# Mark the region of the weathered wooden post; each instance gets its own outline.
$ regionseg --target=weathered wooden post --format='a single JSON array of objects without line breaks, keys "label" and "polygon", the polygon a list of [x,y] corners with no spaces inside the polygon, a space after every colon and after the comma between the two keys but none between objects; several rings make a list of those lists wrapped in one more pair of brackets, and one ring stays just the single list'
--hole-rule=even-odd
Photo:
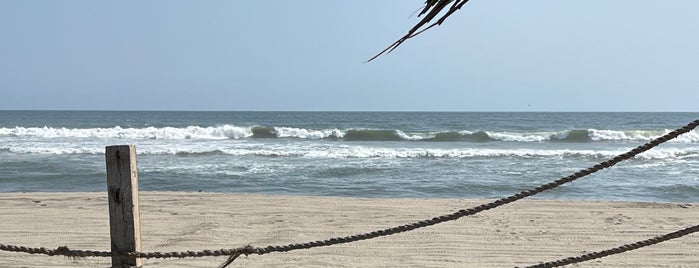
[{"label": "weathered wooden post", "polygon": [[[139,194],[136,153],[136,149],[134,145],[106,146],[106,165],[110,222],[111,251],[117,253],[141,251]],[[142,267],[142,261],[140,258],[130,257],[124,257],[112,256],[112,268],[133,267]]]}]

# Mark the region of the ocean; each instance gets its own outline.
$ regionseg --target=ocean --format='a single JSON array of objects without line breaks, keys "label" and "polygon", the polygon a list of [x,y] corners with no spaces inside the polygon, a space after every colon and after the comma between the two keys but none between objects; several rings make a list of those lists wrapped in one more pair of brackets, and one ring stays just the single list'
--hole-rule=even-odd
[{"label": "ocean", "polygon": [[[0,111],[0,192],[67,191],[106,191],[104,149],[110,145],[133,144],[137,146],[140,187],[141,191],[193,191],[365,197],[478,198],[500,198],[562,177],[610,158],[699,118],[699,113],[608,113],[506,112],[185,112],[163,111]],[[695,130],[614,167],[540,194],[535,198],[669,202],[699,202],[699,132]]]}]

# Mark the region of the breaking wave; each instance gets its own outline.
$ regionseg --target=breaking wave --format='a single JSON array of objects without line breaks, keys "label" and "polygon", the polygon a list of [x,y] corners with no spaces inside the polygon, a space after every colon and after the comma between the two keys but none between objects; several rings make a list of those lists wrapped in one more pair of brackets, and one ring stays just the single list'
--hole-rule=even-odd
[{"label": "breaking wave", "polygon": [[[242,156],[274,157],[315,158],[330,158],[334,159],[351,158],[418,158],[451,159],[484,158],[516,158],[539,159],[562,158],[576,158],[595,159],[610,158],[626,151],[620,150],[583,150],[561,149],[501,149],[467,148],[444,149],[434,148],[393,148],[358,146],[337,146],[325,147],[292,145],[283,147],[258,146],[246,147],[223,147],[207,146],[201,147],[195,146],[141,145],[139,149],[139,155],[172,155],[184,157],[193,157],[219,155]],[[25,154],[47,154],[52,155],[75,154],[86,154],[99,155],[105,153],[102,146],[69,146],[57,144],[52,146],[35,147],[31,146],[10,146],[0,145],[0,152],[5,152]],[[642,159],[670,159],[674,161],[688,160],[693,161],[699,160],[699,148],[684,149],[678,148],[659,148],[641,154],[635,158]]]},{"label": "breaking wave", "polygon": [[[646,141],[660,136],[669,132],[669,130],[604,130],[592,129],[564,130],[556,132],[480,131],[413,131],[378,129],[311,129],[291,127],[248,126],[221,125],[206,127],[197,126],[179,127],[169,127],[123,128],[118,126],[111,128],[84,128],[24,127],[0,128],[0,137],[41,138],[68,138],[131,139],[176,140],[214,140],[237,139],[279,139],[283,138],[300,139],[319,139],[353,141],[418,141],[441,142],[490,142],[494,141],[517,142],[572,142],[576,143],[585,142],[610,141]],[[695,130],[677,138],[672,142],[687,143],[699,143],[699,133]]]}]

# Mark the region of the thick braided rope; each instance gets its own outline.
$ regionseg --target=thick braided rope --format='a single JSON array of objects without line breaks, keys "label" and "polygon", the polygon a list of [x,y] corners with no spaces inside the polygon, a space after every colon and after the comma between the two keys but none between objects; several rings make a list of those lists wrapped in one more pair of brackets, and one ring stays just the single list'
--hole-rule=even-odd
[{"label": "thick braided rope", "polygon": [[550,262],[547,262],[525,267],[526,268],[545,268],[556,267],[587,261],[625,252],[648,246],[684,236],[699,231],[699,225],[691,227],[645,240],[623,245],[618,247],[606,250],[590,253],[575,257],[570,257]]},{"label": "thick braided rope", "polygon": [[29,253],[30,254],[43,254],[51,256],[60,255],[74,257],[108,257],[120,255],[125,256],[132,256],[140,258],[175,258],[217,256],[234,256],[256,254],[260,255],[275,252],[287,252],[292,250],[313,248],[353,242],[391,235],[458,219],[462,217],[473,215],[483,211],[495,208],[545,191],[615,165],[620,162],[631,158],[650,149],[690,131],[699,125],[699,120],[695,120],[687,125],[646,143],[625,153],[586,169],[581,170],[571,175],[529,190],[488,203],[468,209],[463,209],[453,213],[396,227],[366,233],[309,242],[292,244],[281,246],[268,246],[264,248],[248,246],[232,249],[209,250],[180,252],[135,252],[120,254],[112,254],[111,252],[99,251],[71,250],[66,247],[60,247],[55,250],[51,250],[44,248],[31,248],[19,246],[0,244],[0,250]]},{"label": "thick braided rope", "polygon": [[255,252],[251,246],[242,247],[235,249],[226,249],[177,252],[132,252],[120,254],[114,254],[109,251],[76,250],[72,250],[65,246],[62,246],[55,249],[48,249],[44,247],[36,248],[21,246],[0,244],[0,250],[4,251],[28,253],[29,254],[41,254],[51,256],[84,257],[101,257],[124,256],[131,256],[148,259],[153,258],[176,258],[199,257],[231,256],[237,254],[251,254]]},{"label": "thick braided rope", "polygon": [[48,249],[44,247],[37,248],[33,248],[21,246],[10,245],[0,244],[0,250],[5,251],[16,252],[20,252],[32,254],[42,254],[50,256],[58,256],[81,257],[110,257],[112,256],[111,252],[100,251],[82,250],[71,250],[67,247],[63,246],[56,249]]}]

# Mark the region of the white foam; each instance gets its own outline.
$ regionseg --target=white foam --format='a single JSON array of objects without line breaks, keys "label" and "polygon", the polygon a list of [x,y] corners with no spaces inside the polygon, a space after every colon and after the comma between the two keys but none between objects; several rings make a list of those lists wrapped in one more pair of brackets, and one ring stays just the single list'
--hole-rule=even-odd
[{"label": "white foam", "polygon": [[[118,126],[111,128],[90,128],[84,129],[76,128],[28,127],[0,128],[0,136],[44,138],[50,139],[55,138],[96,138],[103,139],[107,138],[126,139],[184,140],[195,139],[213,140],[222,139],[241,139],[253,136],[252,127],[229,125],[222,125],[210,127],[191,126],[183,127],[165,127],[123,128]],[[631,130],[627,131],[588,129],[588,137],[594,141],[648,141],[670,132],[670,130]],[[504,132],[488,131],[484,132],[493,140],[511,142],[541,142],[549,140],[565,140],[569,135],[571,130],[555,132]],[[344,138],[346,131],[338,129],[327,129],[317,130],[288,127],[274,127],[277,137],[284,138],[318,139],[333,138]],[[396,135],[405,140],[421,140],[434,138],[437,133],[433,132],[419,133],[409,133],[399,130],[395,130]],[[699,132],[694,130],[670,141],[674,143],[699,143]],[[458,132],[463,135],[473,135],[472,131],[463,130]]]},{"label": "white foam", "polygon": [[111,128],[99,128],[77,129],[72,128],[30,127],[0,128],[0,136],[27,137],[50,138],[95,138],[142,139],[238,139],[252,136],[252,131],[250,127],[242,127],[230,125],[221,125],[223,126],[209,127],[189,126],[184,128],[166,127],[158,128],[154,127],[138,128],[123,128],[118,126]]},{"label": "white foam", "polygon": [[15,146],[0,146],[0,149],[9,151],[13,153],[28,154],[60,155],[69,154],[104,154],[104,146],[98,147],[99,146],[89,147],[82,147],[60,146],[47,146],[37,147]]},{"label": "white foam", "polygon": [[[679,136],[674,140],[672,140],[676,142],[691,143],[699,143],[699,131],[695,130],[689,132]],[[667,133],[671,132],[668,130],[666,130]]]},{"label": "white foam", "polygon": [[[391,148],[356,146],[307,147],[297,147],[291,148],[259,149],[249,148],[243,149],[239,148],[223,149],[222,152],[233,155],[244,156],[286,156],[316,158],[471,158],[478,157],[493,158],[506,157],[529,158],[559,158],[574,157],[597,158],[610,158],[625,152],[617,150],[581,150],[559,149],[478,149],[471,148],[459,149],[415,148]],[[676,159],[692,157],[699,157],[699,151],[672,148],[652,150],[637,156],[642,159]]]},{"label": "white foam", "polygon": [[[647,141],[654,139],[671,132],[671,130],[666,129],[662,131],[652,130],[632,130],[628,131],[608,130],[589,129],[589,135],[592,140],[597,141]],[[695,143],[699,142],[699,132],[694,130],[679,136],[675,139],[670,141],[676,143]]]},{"label": "white foam", "polygon": [[571,132],[567,130],[565,131],[556,132],[548,136],[547,140],[553,139],[558,140],[566,140],[570,133]]},{"label": "white foam", "polygon": [[655,148],[645,152],[637,156],[638,158],[647,159],[680,159],[697,158],[699,161],[699,150],[693,150],[695,151],[690,150],[675,148]]},{"label": "white foam", "polygon": [[600,141],[604,140],[617,141],[625,140],[636,141],[641,141],[650,140],[651,138],[658,137],[664,134],[666,134],[661,131],[640,131],[642,130],[630,131],[606,130],[589,129],[588,132],[591,139],[595,141]]},{"label": "white foam", "polygon": [[346,132],[336,129],[314,130],[310,130],[301,128],[281,127],[274,127],[275,131],[278,137],[282,138],[287,137],[299,138],[306,139],[321,139],[330,137],[339,138],[343,138]]},{"label": "white foam", "polygon": [[491,138],[495,140],[501,141],[524,142],[540,142],[544,141],[549,140],[552,133],[525,133],[503,132],[489,132],[489,131],[485,133]]},{"label": "white foam", "polygon": [[[138,143],[139,154],[148,155],[205,154],[211,153],[238,156],[287,157],[318,158],[479,158],[500,158],[505,157],[530,158],[610,158],[627,151],[619,149],[612,150],[574,149],[511,149],[477,148],[396,148],[352,145],[337,143],[338,144],[297,142],[289,143],[250,143],[246,141],[226,142],[202,142],[149,140]],[[104,146],[114,144],[114,140],[105,140],[101,141],[90,141],[82,143],[74,143],[70,141],[48,143],[44,142],[0,142],[0,150],[8,151],[14,153],[41,154],[103,154]],[[685,159],[694,161],[699,160],[699,147],[694,146],[685,148],[672,147],[668,148],[655,148],[636,157],[640,159],[671,159],[676,160]]]},{"label": "white foam", "polygon": [[402,139],[407,140],[422,140],[428,138],[428,137],[415,134],[411,135],[404,132],[400,130],[396,130],[396,134]]}]

